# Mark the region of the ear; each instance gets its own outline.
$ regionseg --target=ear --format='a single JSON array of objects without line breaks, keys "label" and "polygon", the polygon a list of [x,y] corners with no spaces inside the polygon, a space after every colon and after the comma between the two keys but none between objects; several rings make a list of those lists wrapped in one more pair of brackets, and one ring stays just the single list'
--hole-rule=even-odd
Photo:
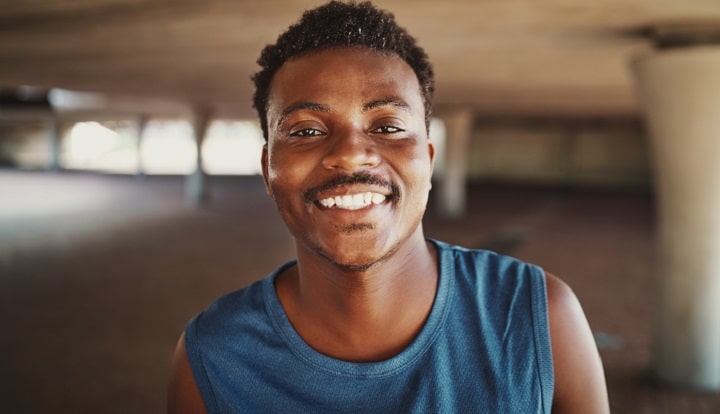
[{"label": "ear", "polygon": [[268,161],[268,144],[266,143],[263,147],[261,155],[261,164],[263,179],[266,188],[266,192],[271,198],[273,197],[271,189],[269,184]]},{"label": "ear", "polygon": [[428,139],[428,150],[430,158],[431,168],[432,169],[434,169],[435,159],[435,150],[434,145],[430,139]]},{"label": "ear", "polygon": [[430,168],[431,172],[430,176],[431,178],[430,188],[432,188],[432,179],[434,171],[435,161],[435,150],[434,145],[428,138],[428,149],[430,160]]}]

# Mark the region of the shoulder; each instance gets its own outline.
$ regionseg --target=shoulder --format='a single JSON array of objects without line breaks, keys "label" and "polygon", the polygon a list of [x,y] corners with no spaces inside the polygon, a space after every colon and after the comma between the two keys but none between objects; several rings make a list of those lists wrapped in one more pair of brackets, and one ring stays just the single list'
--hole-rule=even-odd
[{"label": "shoulder", "polygon": [[[246,316],[252,318],[253,308],[253,291],[258,290],[258,286],[254,284],[245,288],[234,291],[223,296],[214,301],[209,307],[190,320],[177,343],[172,363],[171,374],[167,394],[167,413],[172,414],[202,414],[207,412],[206,403],[212,403],[212,387],[208,378],[205,364],[206,360],[211,360],[221,354],[223,348],[229,346],[227,338],[227,332],[239,332],[231,327],[237,327],[237,321]],[[204,398],[211,398],[207,402]],[[212,405],[209,410],[214,411]]]},{"label": "shoulder", "polygon": [[217,299],[189,322],[177,345],[172,365],[172,372],[168,392],[168,413],[206,413],[204,401],[208,403],[210,412],[218,412],[213,395],[214,391],[213,380],[233,373],[223,369],[226,365],[226,356],[255,358],[256,354],[248,357],[247,341],[251,341],[255,344],[263,340],[278,341],[273,325],[268,315],[269,302],[274,294],[274,279],[281,272],[295,263],[288,262],[265,277],[247,286],[226,294]]},{"label": "shoulder", "polygon": [[[506,302],[507,306],[513,305],[520,306],[517,310],[522,312],[526,311],[525,306],[539,306],[543,309],[537,309],[540,313],[545,313],[545,292],[544,271],[538,266],[506,255],[483,249],[471,249],[455,246],[448,246],[440,260],[441,270],[441,275],[452,275],[454,282],[459,285],[462,294],[474,294],[482,303],[492,307],[498,306],[498,302]],[[516,302],[518,295],[532,300]]]},{"label": "shoulder", "polygon": [[227,293],[213,301],[208,307],[191,320],[186,329],[186,334],[190,340],[195,340],[194,335],[204,339],[212,338],[215,332],[225,332],[232,327],[236,329],[248,324],[256,324],[258,320],[266,318],[266,305],[268,290],[272,289],[275,272],[266,277],[234,291]]},{"label": "shoulder", "polygon": [[590,328],[578,299],[569,286],[557,277],[546,272],[548,312],[555,382],[555,391],[553,406],[553,413],[609,413],[608,399],[602,363]]},{"label": "shoulder", "polygon": [[184,335],[181,335],[177,345],[172,364],[171,373],[167,394],[167,412],[170,414],[203,414],[207,412],[201,395],[193,374],[186,351]]},{"label": "shoulder", "polygon": [[438,255],[441,267],[445,270],[448,270],[462,274],[469,274],[473,276],[480,276],[485,278],[494,276],[505,277],[511,275],[521,275],[527,272],[534,272],[541,276],[542,272],[538,266],[525,262],[514,257],[498,253],[490,250],[468,248],[433,240],[438,249]]},{"label": "shoulder", "polygon": [[483,249],[473,249],[436,242],[438,246],[438,256],[441,280],[446,279],[450,281],[453,296],[483,308],[485,313],[489,312],[498,317],[500,325],[515,318],[511,315],[512,311],[519,316],[531,312],[539,316],[538,322],[542,321],[543,329],[547,328],[545,315],[547,310],[545,292],[545,277],[542,267],[506,255]]},{"label": "shoulder", "polygon": [[[273,288],[273,279],[265,278],[218,298],[204,310],[191,319],[184,330],[186,353],[193,368],[204,367],[208,361],[218,358],[243,346],[252,338],[273,336],[274,332],[272,321],[268,317],[266,291]],[[196,378],[202,390],[205,391],[203,378]]]}]

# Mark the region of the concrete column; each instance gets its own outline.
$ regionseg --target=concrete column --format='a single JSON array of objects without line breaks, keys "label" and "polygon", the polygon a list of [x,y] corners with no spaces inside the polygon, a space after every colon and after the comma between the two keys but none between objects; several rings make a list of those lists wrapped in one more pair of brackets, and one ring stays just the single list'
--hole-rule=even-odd
[{"label": "concrete column", "polygon": [[704,46],[681,49],[668,49],[638,59],[633,63],[637,87],[651,136],[651,151],[655,167],[659,223],[657,271],[660,283],[653,368],[660,380],[674,385],[704,390],[720,390],[720,46]]},{"label": "concrete column", "polygon": [[194,140],[197,148],[196,165],[195,170],[186,177],[186,199],[194,205],[201,205],[209,198],[209,194],[207,190],[207,178],[203,167],[202,150],[202,144],[206,136],[207,130],[212,117],[210,111],[205,108],[196,108],[193,112],[191,119],[191,123]]},{"label": "concrete column", "polygon": [[138,116],[136,123],[136,152],[138,161],[136,175],[142,179],[145,175],[145,164],[142,152],[142,145],[143,139],[145,135],[145,131],[149,120],[149,116],[145,114]]},{"label": "concrete column", "polygon": [[437,199],[438,214],[447,218],[459,218],[465,214],[467,206],[467,177],[469,144],[472,133],[474,117],[473,113],[468,107],[447,112],[440,116],[444,123],[446,131],[445,150],[444,171],[438,176],[440,180],[438,184]]},{"label": "concrete column", "polygon": [[60,171],[61,139],[61,122],[55,117],[46,120],[47,130],[48,158],[46,166],[46,170],[51,171]]}]

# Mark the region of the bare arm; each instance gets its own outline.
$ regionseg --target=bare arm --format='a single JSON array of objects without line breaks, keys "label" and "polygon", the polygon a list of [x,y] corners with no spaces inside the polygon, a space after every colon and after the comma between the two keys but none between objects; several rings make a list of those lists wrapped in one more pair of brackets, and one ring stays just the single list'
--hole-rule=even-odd
[{"label": "bare arm", "polygon": [[179,339],[174,356],[172,366],[171,376],[168,389],[167,402],[167,410],[168,414],[206,414],[206,409],[200,393],[196,384],[189,362],[185,346],[184,333]]},{"label": "bare arm", "polygon": [[602,363],[590,328],[579,302],[570,288],[558,278],[546,273],[548,296],[549,319],[555,381],[555,393],[553,403],[553,414],[581,413],[592,414],[606,414],[610,412],[606,385]]}]

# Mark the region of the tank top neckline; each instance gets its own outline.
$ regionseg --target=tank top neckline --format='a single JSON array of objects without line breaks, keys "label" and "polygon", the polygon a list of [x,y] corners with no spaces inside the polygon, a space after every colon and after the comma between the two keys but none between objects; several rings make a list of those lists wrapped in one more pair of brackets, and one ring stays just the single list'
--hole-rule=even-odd
[{"label": "tank top neckline", "polygon": [[452,276],[453,261],[445,243],[434,240],[427,239],[437,247],[438,269],[438,283],[434,301],[428,318],[416,337],[406,348],[396,355],[386,360],[374,362],[349,362],[327,356],[310,347],[300,336],[291,324],[277,295],[274,284],[276,277],[285,270],[295,265],[297,260],[289,261],[273,272],[269,277],[264,279],[262,288],[266,311],[274,328],[288,347],[299,359],[316,368],[333,373],[337,375],[361,378],[375,378],[393,375],[412,365],[421,358],[430,347],[440,332],[448,313],[452,296],[453,281]]}]

